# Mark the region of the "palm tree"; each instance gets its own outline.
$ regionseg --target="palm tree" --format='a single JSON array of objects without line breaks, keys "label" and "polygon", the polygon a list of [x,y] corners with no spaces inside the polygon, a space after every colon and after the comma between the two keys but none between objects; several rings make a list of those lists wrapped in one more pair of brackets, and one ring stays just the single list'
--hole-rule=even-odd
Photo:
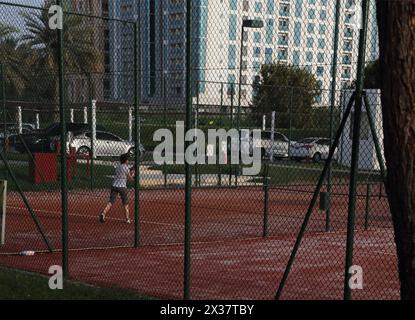
[{"label": "palm tree", "polygon": [[17,30],[12,27],[8,25],[4,24],[0,22],[0,41],[4,40],[5,39],[10,37],[10,36]]},{"label": "palm tree", "polygon": [[[43,10],[29,13],[22,13],[25,23],[27,32],[23,35],[22,39],[34,51],[32,71],[34,70],[36,87],[40,81],[45,89],[44,91],[49,93],[49,98],[56,102],[58,97],[58,52],[59,48],[57,31],[49,28],[49,16],[47,10]],[[65,15],[63,34],[64,44],[64,52],[63,56],[66,75],[72,74],[84,75],[99,71],[100,61],[98,51],[94,46],[94,36],[93,29],[86,26],[86,19],[75,15]],[[44,7],[48,8],[52,2],[46,1]]]},{"label": "palm tree", "polygon": [[5,82],[6,90],[9,95],[20,95],[23,91],[25,87],[26,82],[25,71],[22,62],[22,51],[17,41],[14,37],[14,35],[17,30],[10,26],[0,23],[0,64],[2,65]]}]

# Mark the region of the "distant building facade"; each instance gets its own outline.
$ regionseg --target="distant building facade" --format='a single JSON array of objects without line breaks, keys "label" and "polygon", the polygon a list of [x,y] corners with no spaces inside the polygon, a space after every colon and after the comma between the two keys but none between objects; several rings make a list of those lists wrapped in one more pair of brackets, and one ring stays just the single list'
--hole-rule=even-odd
[{"label": "distant building facade", "polygon": [[[315,75],[324,90],[316,105],[323,106],[329,104],[334,42],[335,14],[335,1],[323,0],[228,0],[221,1],[203,0],[193,0],[192,49],[192,74],[193,96],[197,96],[201,104],[219,105],[220,103],[229,104],[232,98],[236,100],[240,95],[242,106],[249,106],[252,102],[254,92],[252,85],[258,76],[262,65],[268,63],[282,63],[306,68]],[[161,105],[167,101],[170,105],[175,102],[182,104],[185,97],[186,31],[186,0],[120,0],[107,2],[109,17],[135,21],[140,19],[141,78],[141,103],[151,105]],[[115,27],[109,29],[109,63],[112,74],[109,85],[113,100],[133,101],[133,26],[117,23]],[[355,77],[359,37],[359,12],[362,0],[342,0],[340,9],[337,89],[350,86]],[[369,36],[367,51],[367,60],[375,60],[378,55],[378,49],[375,13],[375,6],[373,2],[370,11]],[[258,19],[263,21],[264,25],[262,29],[247,29],[241,47],[242,25],[244,19]],[[241,75],[242,91],[238,93],[238,84]]]}]

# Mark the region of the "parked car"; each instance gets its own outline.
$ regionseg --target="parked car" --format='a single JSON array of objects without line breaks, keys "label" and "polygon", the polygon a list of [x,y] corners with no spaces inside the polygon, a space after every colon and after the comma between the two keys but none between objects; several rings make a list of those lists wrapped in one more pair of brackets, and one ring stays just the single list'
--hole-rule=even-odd
[{"label": "parked car", "polygon": [[[129,153],[132,158],[135,154],[135,148],[134,143],[123,139],[109,132],[103,131],[96,131],[95,151],[97,157],[110,156],[118,156],[122,154]],[[70,147],[74,147],[78,155],[82,155],[91,156],[92,151],[91,144],[91,137],[92,135],[91,131],[86,131],[82,133],[74,136],[70,143]],[[139,151],[140,157],[142,157],[145,151],[144,147],[140,144]]]},{"label": "parked car", "polygon": [[[60,123],[54,123],[44,129],[36,130],[21,135],[30,152],[54,152],[54,145],[53,141],[59,139],[61,130],[60,127]],[[66,130],[68,133],[77,134],[90,129],[90,125],[82,123],[67,123]],[[16,151],[23,153],[27,151],[25,147],[20,138],[16,135],[12,136],[14,142],[13,146]],[[97,125],[97,130],[105,130],[104,126]]]},{"label": "parked car", "polygon": [[262,152],[264,157],[271,158],[271,154],[275,158],[289,158],[289,149],[290,145],[294,144],[295,142],[290,140],[283,134],[278,132],[274,132],[274,142],[272,139],[271,131],[262,131],[261,136],[261,144]]},{"label": "parked car", "polygon": [[[9,146],[13,147],[20,138],[18,133],[19,129],[11,126],[8,132],[6,132],[6,137],[8,140]],[[28,135],[32,133],[35,129],[32,126],[28,125],[23,125],[22,128],[22,135]],[[4,144],[4,133],[0,133],[0,142],[1,140]]]},{"label": "parked car", "polygon": [[[17,135],[19,131],[19,129],[18,125],[10,123],[6,125],[6,137],[12,136],[13,135]],[[22,134],[24,134],[32,132],[35,130],[35,125],[33,124],[27,123],[23,123],[22,126]],[[4,139],[4,133],[5,135],[4,128],[4,124],[1,128],[0,135],[0,139]]]},{"label": "parked car", "polygon": [[[318,138],[309,138],[303,139],[293,144],[290,149],[290,157],[295,160],[299,160],[310,159],[314,162],[319,162],[322,160],[326,160],[328,157],[330,149],[330,140],[326,138]],[[334,160],[338,159],[337,158],[337,148],[334,154]]]}]

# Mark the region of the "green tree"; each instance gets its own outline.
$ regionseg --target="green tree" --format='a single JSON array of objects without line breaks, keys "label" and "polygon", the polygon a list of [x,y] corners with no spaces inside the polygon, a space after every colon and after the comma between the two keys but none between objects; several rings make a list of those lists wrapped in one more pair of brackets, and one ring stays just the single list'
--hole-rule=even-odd
[{"label": "green tree", "polygon": [[14,36],[16,29],[10,26],[4,24],[0,22],[0,63],[3,66],[5,83],[7,95],[17,95],[23,92],[26,82],[26,74],[22,62],[22,54],[23,52],[17,41]]},{"label": "green tree", "polygon": [[[381,84],[380,83],[380,77],[381,79],[380,70],[380,65],[379,60],[376,60],[371,62],[365,67],[364,74],[364,88],[367,89],[379,89]],[[344,89],[356,89],[356,80],[353,80],[350,86],[345,86]]]},{"label": "green tree", "polygon": [[380,69],[379,60],[375,60],[368,64],[365,69],[365,77],[364,88],[369,89],[376,89],[380,88]]},{"label": "green tree", "polygon": [[255,94],[254,103],[255,112],[258,114],[268,114],[275,110],[278,114],[278,126],[288,127],[290,123],[290,119],[292,120],[291,124],[298,128],[302,128],[306,126],[313,106],[321,93],[321,88],[320,84],[314,75],[306,69],[288,65],[280,64],[267,64],[262,66],[260,76],[254,85]]},{"label": "green tree", "polygon": [[[58,75],[58,53],[59,47],[57,30],[53,30],[49,28],[49,15],[47,10],[22,13],[25,23],[27,32],[23,36],[23,40],[33,51],[33,59],[31,62],[32,78],[31,85],[42,99],[57,101],[59,88],[57,79]],[[64,45],[64,55],[65,74],[73,76],[79,73],[80,76],[100,71],[103,64],[97,49],[94,46],[94,31],[88,20],[80,16],[65,14],[63,33]],[[44,6],[47,8],[55,1],[46,1]]]}]

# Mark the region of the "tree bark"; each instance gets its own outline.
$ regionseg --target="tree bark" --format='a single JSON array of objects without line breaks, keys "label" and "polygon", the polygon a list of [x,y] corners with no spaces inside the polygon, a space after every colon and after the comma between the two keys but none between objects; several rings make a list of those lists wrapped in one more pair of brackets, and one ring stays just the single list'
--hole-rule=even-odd
[{"label": "tree bark", "polygon": [[415,299],[415,0],[377,0],[377,9],[379,32],[383,123],[385,155],[387,166],[387,190],[394,227],[398,259],[399,274],[401,285],[401,299],[406,300]]}]

